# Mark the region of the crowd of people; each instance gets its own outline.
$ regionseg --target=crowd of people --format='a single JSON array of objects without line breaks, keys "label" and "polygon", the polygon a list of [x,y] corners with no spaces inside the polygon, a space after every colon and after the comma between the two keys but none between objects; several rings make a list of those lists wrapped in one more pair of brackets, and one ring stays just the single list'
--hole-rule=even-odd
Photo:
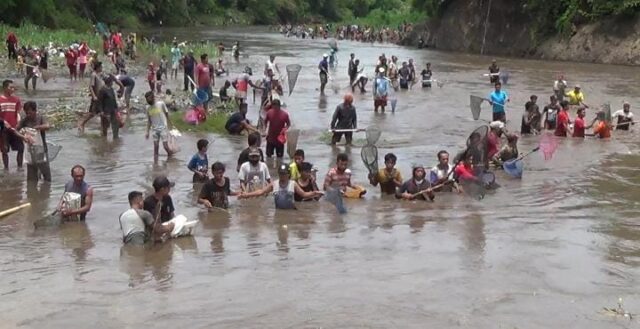
[{"label": "crowd of people", "polygon": [[379,42],[398,43],[413,30],[413,24],[404,22],[395,28],[389,27],[384,27],[376,28],[372,26],[351,24],[352,25],[345,25],[333,26],[330,24],[320,25],[322,24],[309,25],[305,24],[295,25],[288,24],[279,26],[278,29],[280,33],[288,37],[306,38],[313,39],[319,38],[323,39],[334,38],[338,40],[345,40],[365,42]]},{"label": "crowd of people", "polygon": [[[230,134],[247,134],[248,147],[239,154],[237,164],[237,189],[232,189],[232,180],[226,175],[226,165],[220,162],[209,164],[207,139],[200,139],[196,145],[196,151],[185,169],[192,173],[199,204],[209,209],[227,209],[230,197],[244,199],[273,194],[276,209],[296,209],[296,202],[316,201],[335,189],[345,197],[361,198],[368,190],[354,183],[347,153],[337,154],[335,166],[329,169],[320,186],[312,163],[306,160],[304,149],[296,147],[290,165],[283,162],[287,132],[291,127],[291,121],[281,102],[283,75],[273,55],[264,65],[264,77],[254,83],[252,70],[248,67],[232,81],[226,80],[219,92],[222,101],[236,101],[239,110],[229,117],[225,127]],[[500,69],[495,61],[490,65],[488,76],[495,89],[486,98],[492,106],[493,120],[488,126],[486,136],[470,134],[470,147],[450,161],[449,151],[443,150],[436,153],[437,162],[433,167],[413,166],[409,179],[405,180],[396,166],[397,156],[390,152],[384,156],[384,168],[369,174],[367,178],[371,186],[380,186],[380,192],[401,199],[435,201],[438,192],[465,191],[461,181],[476,181],[483,185],[481,174],[493,166],[499,168],[504,162],[518,158],[518,135],[506,130],[506,104],[511,100],[502,86]],[[635,123],[628,102],[608,119],[606,111],[600,110],[589,126],[585,122],[586,109],[585,97],[579,85],[566,93],[567,83],[561,75],[554,84],[549,104],[540,112],[535,94],[526,102],[520,134],[537,134],[546,129],[553,130],[556,136],[586,137],[586,129],[593,128],[593,135],[607,139],[612,129],[626,130]],[[171,63],[163,55],[159,67],[159,79],[153,63],[149,67],[149,90],[145,93],[147,120],[145,138],[153,138],[154,160],[158,159],[161,142],[168,156],[175,153],[168,141],[172,125],[167,104],[159,95],[158,80],[167,79],[167,70],[171,67],[171,79],[178,79],[177,72],[181,66],[184,74],[184,90],[196,89],[193,105],[206,108],[212,97],[215,75],[225,69],[211,65],[206,54],[201,54],[199,63],[192,52],[183,53],[175,41],[170,53]],[[41,177],[46,181],[52,181],[46,149],[46,133],[50,128],[45,117],[39,113],[35,101],[22,102],[16,95],[13,80],[3,80],[0,98],[0,147],[5,170],[9,169],[9,152],[15,150],[17,167],[22,167],[25,150],[31,158],[44,160],[27,163],[27,180],[37,182]],[[119,217],[125,243],[142,244],[149,240],[163,240],[174,228],[175,207],[170,194],[173,183],[163,175],[153,180],[154,193],[145,198],[139,190],[129,193],[130,208]],[[114,73],[104,73],[101,61],[93,60],[89,88],[91,98],[90,112],[78,123],[82,131],[86,123],[97,115],[101,118],[102,134],[106,136],[110,127],[115,139],[121,124],[119,100],[130,96],[134,85],[115,61]],[[419,82],[428,89],[434,81],[430,63],[418,74],[413,59],[400,63],[395,55],[389,59],[383,54],[378,57],[373,85],[374,111],[385,111],[390,89],[407,89]],[[78,207],[67,207],[63,201],[58,205],[62,217],[76,216],[83,220],[91,209],[94,189],[84,180],[86,171],[80,164],[71,169],[71,179],[65,186],[65,192],[79,195]],[[353,142],[353,132],[358,130],[357,113],[351,93],[347,93],[334,112],[329,126],[334,132],[330,144],[335,145],[345,137],[347,146]],[[359,61],[351,54],[347,71],[352,89],[365,93],[367,81]],[[247,96],[249,86],[262,91],[258,124],[254,126],[247,118]],[[329,55],[325,54],[318,66],[321,94],[330,76]],[[278,178],[273,180],[265,160],[275,157]],[[577,118],[572,121],[568,114],[572,106],[577,108]],[[227,91],[231,87],[236,89],[234,100],[229,98]],[[266,142],[265,153],[260,146],[264,136]],[[9,53],[13,59],[15,49],[9,46]],[[27,133],[24,128],[30,128],[39,134]],[[121,44],[115,41],[109,46],[119,48]]]}]

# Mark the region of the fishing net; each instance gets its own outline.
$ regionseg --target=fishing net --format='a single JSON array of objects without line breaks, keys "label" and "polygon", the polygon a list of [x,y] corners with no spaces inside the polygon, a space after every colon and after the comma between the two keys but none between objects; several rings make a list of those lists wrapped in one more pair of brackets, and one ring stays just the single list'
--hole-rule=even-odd
[{"label": "fishing net", "polygon": [[472,115],[474,120],[479,120],[481,111],[481,105],[484,100],[484,98],[472,95],[470,95],[470,107]]},{"label": "fishing net", "polygon": [[365,166],[368,170],[370,174],[374,174],[378,172],[378,151],[376,146],[372,145],[367,145],[361,148],[361,158]]},{"label": "fishing net", "polygon": [[510,73],[507,71],[503,71],[505,72],[500,72],[500,76],[499,76],[501,81],[503,82],[501,83],[506,85],[508,82],[510,77]]},{"label": "fishing net", "polygon": [[301,70],[301,65],[295,64],[290,64],[286,66],[286,68],[288,81],[289,95],[293,92],[295,84],[296,84],[299,73]]},{"label": "fishing net", "polygon": [[485,186],[482,181],[477,180],[473,179],[460,179],[460,185],[464,194],[474,199],[478,200],[482,200],[486,193]]},{"label": "fishing net", "polygon": [[298,129],[288,129],[286,134],[287,138],[287,153],[289,157],[289,158],[293,159],[293,156],[297,148],[298,138],[299,138],[300,130]]},{"label": "fishing net", "polygon": [[334,39],[333,39],[329,41],[328,44],[330,48],[336,51],[338,50],[337,41]]},{"label": "fishing net", "polygon": [[544,157],[545,160],[548,160],[552,159],[553,155],[555,152],[558,146],[558,141],[550,134],[546,134],[541,137],[539,147],[542,150]]},{"label": "fishing net", "polygon": [[366,136],[367,144],[370,145],[375,145],[380,138],[382,132],[380,128],[376,126],[371,126],[366,129]]},{"label": "fishing net", "polygon": [[503,168],[505,172],[506,173],[510,176],[514,178],[521,178],[524,168],[524,164],[522,160],[518,159],[513,159],[507,161],[503,163]]},{"label": "fishing net", "polygon": [[344,214],[348,211],[347,210],[344,205],[342,196],[340,190],[337,188],[328,188],[324,196],[325,200],[334,205],[340,214]]},{"label": "fishing net", "polygon": [[602,105],[602,109],[604,113],[605,121],[610,124],[612,121],[612,116],[610,103],[606,103]]},{"label": "fishing net", "polygon": [[35,228],[51,227],[60,225],[61,221],[62,223],[62,218],[58,211],[54,211],[54,212],[44,217],[37,220],[35,220],[33,224]]},{"label": "fishing net", "polygon": [[484,184],[485,187],[489,187],[495,185],[495,174],[491,172],[482,172],[480,176],[481,179]]},{"label": "fishing net", "polygon": [[444,81],[436,80],[435,81],[437,86],[440,88],[444,87],[445,83]]},{"label": "fishing net", "polygon": [[395,113],[395,111],[397,104],[397,98],[392,98],[390,102],[391,104],[392,113]]},{"label": "fishing net", "polygon": [[488,136],[489,130],[488,126],[484,125],[475,129],[470,135],[467,140],[467,148],[466,153],[473,156],[473,160],[472,162],[476,171],[483,172],[488,161],[487,157],[488,147]]}]

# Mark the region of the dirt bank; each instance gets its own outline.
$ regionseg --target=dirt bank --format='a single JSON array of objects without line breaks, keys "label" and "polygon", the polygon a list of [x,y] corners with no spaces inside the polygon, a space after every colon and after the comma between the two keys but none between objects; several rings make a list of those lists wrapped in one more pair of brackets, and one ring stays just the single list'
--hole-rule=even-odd
[{"label": "dirt bank", "polygon": [[640,17],[620,19],[609,19],[594,23],[576,26],[571,36],[542,36],[535,32],[537,19],[527,14],[522,5],[518,5],[509,0],[486,0],[480,1],[458,0],[449,3],[439,18],[431,19],[423,24],[417,24],[415,29],[402,43],[406,45],[418,46],[421,37],[426,47],[443,50],[531,58],[549,59],[612,64],[640,65]]}]

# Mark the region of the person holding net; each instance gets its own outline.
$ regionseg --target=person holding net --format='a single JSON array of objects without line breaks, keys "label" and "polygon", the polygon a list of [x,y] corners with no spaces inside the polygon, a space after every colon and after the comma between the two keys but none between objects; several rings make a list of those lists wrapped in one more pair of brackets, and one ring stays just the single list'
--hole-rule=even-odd
[{"label": "person holding net", "polygon": [[343,196],[351,198],[359,198],[366,194],[366,189],[360,186],[354,185],[351,180],[352,176],[351,170],[347,168],[349,160],[347,153],[341,153],[337,155],[336,162],[336,166],[329,170],[325,177],[323,188],[326,191],[330,191],[336,188]]},{"label": "person holding net", "polygon": [[493,121],[501,121],[506,123],[506,118],[505,107],[506,103],[510,101],[510,100],[506,92],[502,90],[502,82],[498,81],[494,83],[495,90],[490,94],[488,99],[493,108]]},{"label": "person holding net", "polygon": [[371,185],[376,186],[380,184],[381,194],[385,195],[396,195],[396,189],[402,186],[403,184],[402,176],[399,170],[395,166],[397,161],[397,157],[392,153],[387,153],[384,158],[385,162],[385,168],[381,169],[376,173],[370,173],[368,177]]},{"label": "person holding net", "polygon": [[[352,145],[353,131],[357,129],[357,116],[355,107],[353,105],[353,96],[351,93],[347,93],[344,97],[344,102],[336,107],[332,119],[330,126],[333,133],[331,144],[334,145],[341,141],[343,134],[345,137],[346,145]],[[349,131],[343,131],[345,130],[351,130]]]}]

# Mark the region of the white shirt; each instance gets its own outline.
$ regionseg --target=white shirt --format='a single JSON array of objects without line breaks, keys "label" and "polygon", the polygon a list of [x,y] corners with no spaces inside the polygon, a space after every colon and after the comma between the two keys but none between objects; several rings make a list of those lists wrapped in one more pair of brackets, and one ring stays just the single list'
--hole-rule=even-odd
[{"label": "white shirt", "polygon": [[625,119],[633,119],[633,113],[629,111],[628,113],[625,113],[624,110],[619,110],[614,113],[613,112],[612,118],[616,118],[620,116],[621,116]]},{"label": "white shirt", "polygon": [[239,180],[245,183],[247,187],[248,192],[250,192],[261,189],[267,185],[267,181],[271,179],[269,171],[267,165],[263,162],[259,162],[258,166],[252,166],[250,162],[246,162],[241,165],[238,175]]}]

